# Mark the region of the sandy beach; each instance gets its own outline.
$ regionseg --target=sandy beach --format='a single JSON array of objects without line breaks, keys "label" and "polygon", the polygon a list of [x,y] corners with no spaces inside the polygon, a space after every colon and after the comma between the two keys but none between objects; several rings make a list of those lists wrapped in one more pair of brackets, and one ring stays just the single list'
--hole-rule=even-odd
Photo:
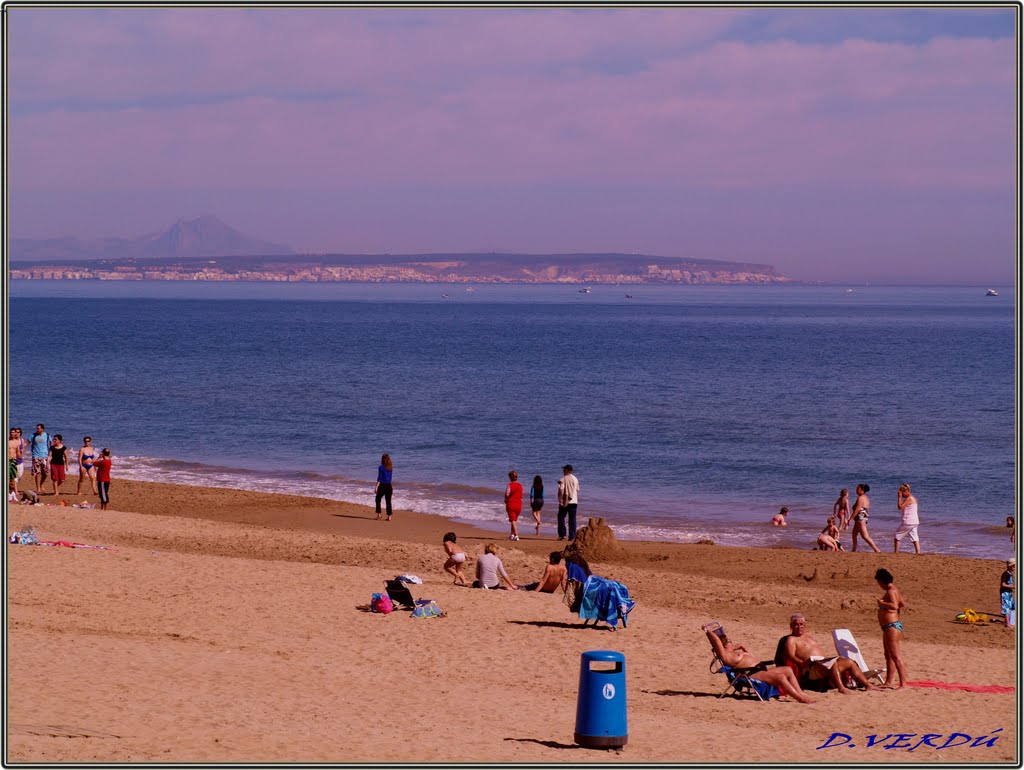
[{"label": "sandy beach", "polygon": [[[906,597],[904,652],[910,680],[1017,687],[1015,635],[999,624],[963,625],[951,621],[964,608],[997,613],[1001,562],[934,555],[845,553],[624,541],[612,559],[591,562],[596,574],[624,582],[637,602],[626,629],[583,628],[557,595],[458,588],[443,571],[442,534],[453,529],[469,555],[468,575],[485,543],[494,541],[513,581],[537,580],[556,542],[551,511],[539,537],[524,523],[520,540],[403,510],[398,495],[394,522],[376,521],[372,508],[322,499],[117,480],[111,486],[112,510],[10,505],[6,534],[32,524],[43,538],[109,546],[109,550],[6,544],[8,605],[8,762],[541,762],[962,762],[1017,763],[1016,692],[911,687],[898,691],[818,695],[814,705],[717,697],[727,682],[708,670],[712,651],[699,626],[714,618],[760,658],[770,658],[792,612],[803,611],[811,633],[831,652],[831,628],[851,629],[871,666],[885,663],[874,609],[881,592],[872,579],[877,567],[889,568]],[[619,650],[626,658],[629,742],[621,752],[576,747],[573,740],[581,652],[597,649]],[[448,616],[417,620],[400,611],[385,616],[365,611],[372,593],[400,572],[423,578],[414,594],[435,599]]]}]

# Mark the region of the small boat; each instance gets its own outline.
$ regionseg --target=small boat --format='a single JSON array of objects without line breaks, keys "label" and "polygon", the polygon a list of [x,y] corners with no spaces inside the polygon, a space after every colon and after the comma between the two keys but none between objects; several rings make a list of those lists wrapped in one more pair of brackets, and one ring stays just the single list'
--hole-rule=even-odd
[{"label": "small boat", "polygon": [[450,297],[450,295],[446,293],[444,293],[440,296],[445,299],[451,298]]},{"label": "small boat", "polygon": [[986,296],[999,296],[997,291],[993,289],[989,289],[986,294]]},{"label": "small boat", "polygon": [[474,292],[476,288],[472,287],[467,287],[466,290],[466,292]]},{"label": "small boat", "polygon": [[625,298],[629,299],[633,298],[633,295],[627,293],[626,295],[625,293]]},{"label": "small boat", "polygon": [[590,294],[591,292],[591,287],[585,287],[580,289],[579,288],[578,292],[584,294]]}]

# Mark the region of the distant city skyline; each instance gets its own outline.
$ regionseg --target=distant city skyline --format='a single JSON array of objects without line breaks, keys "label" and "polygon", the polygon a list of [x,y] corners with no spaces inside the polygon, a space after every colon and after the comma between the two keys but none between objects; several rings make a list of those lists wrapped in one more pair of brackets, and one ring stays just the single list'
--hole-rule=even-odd
[{"label": "distant city skyline", "polygon": [[615,252],[763,263],[796,280],[1010,284],[1017,262],[1016,8],[1012,7],[788,8],[158,8],[18,7],[7,9],[8,236],[29,238],[135,236],[164,229],[172,221],[213,214],[257,239],[285,243],[305,253]]}]

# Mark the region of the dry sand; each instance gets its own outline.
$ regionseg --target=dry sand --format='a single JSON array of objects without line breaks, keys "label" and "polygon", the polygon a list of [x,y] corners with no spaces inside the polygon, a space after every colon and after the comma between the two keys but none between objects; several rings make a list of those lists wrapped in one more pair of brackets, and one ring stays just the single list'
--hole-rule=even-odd
[{"label": "dry sand", "polygon": [[[911,679],[1018,687],[1015,636],[1000,625],[970,626],[950,622],[963,607],[997,612],[1001,562],[932,555],[847,553],[628,542],[614,561],[592,563],[596,573],[626,583],[637,604],[626,629],[583,628],[557,595],[461,589],[442,570],[441,534],[453,528],[471,559],[493,540],[512,578],[521,583],[539,578],[547,553],[558,547],[550,526],[513,544],[499,535],[398,509],[393,522],[376,521],[370,508],[317,499],[114,480],[111,511],[10,505],[7,533],[33,523],[44,538],[108,545],[113,551],[7,545],[8,633],[8,762],[542,762],[1017,762],[1016,695],[927,689],[819,695],[816,705],[721,698],[725,678],[709,673],[710,649],[699,625],[715,618],[760,658],[770,658],[792,612],[804,611],[810,631],[831,651],[830,628],[852,629],[872,666],[884,664],[875,611],[874,569],[890,568],[908,600],[904,649]],[[614,649],[626,655],[629,745],[621,752],[580,748],[573,743],[581,652]],[[413,620],[406,611],[383,616],[361,610],[388,577],[411,572],[424,580],[415,593],[436,599],[447,617]],[[836,731],[852,736],[853,747],[818,748]],[[888,748],[900,733],[914,736],[897,745],[914,746],[927,733],[938,747]]]}]

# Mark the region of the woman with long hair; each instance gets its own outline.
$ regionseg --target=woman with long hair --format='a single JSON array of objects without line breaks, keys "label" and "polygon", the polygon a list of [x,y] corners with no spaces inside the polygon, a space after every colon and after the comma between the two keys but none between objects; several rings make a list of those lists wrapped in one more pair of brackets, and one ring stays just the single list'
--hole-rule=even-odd
[{"label": "woman with long hair", "polygon": [[378,474],[377,481],[375,485],[375,504],[376,518],[381,519],[381,503],[382,497],[386,502],[386,521],[391,521],[393,513],[392,506],[392,496],[393,492],[392,481],[393,464],[389,454],[385,452],[381,458],[381,462],[378,469]]}]

